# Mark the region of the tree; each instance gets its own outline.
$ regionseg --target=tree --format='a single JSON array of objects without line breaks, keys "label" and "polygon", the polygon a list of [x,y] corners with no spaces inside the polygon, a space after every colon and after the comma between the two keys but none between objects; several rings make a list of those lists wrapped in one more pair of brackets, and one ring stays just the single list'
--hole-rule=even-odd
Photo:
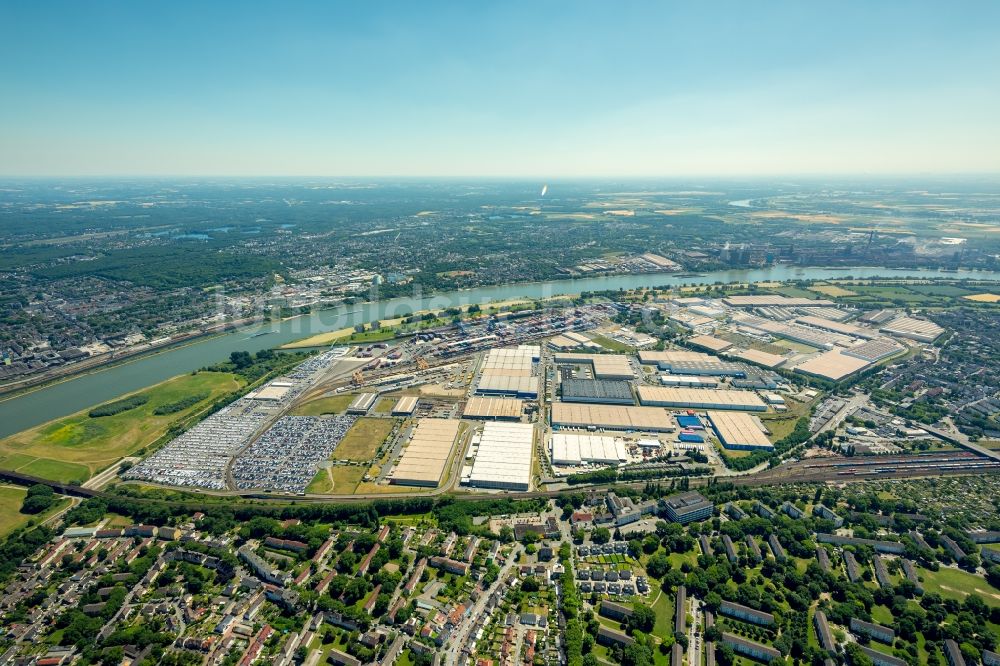
[{"label": "tree", "polygon": [[253,359],[248,351],[235,351],[230,354],[230,362],[238,369],[244,369],[253,365]]},{"label": "tree", "polygon": [[611,533],[609,529],[605,527],[599,527],[592,530],[591,537],[592,541],[597,544],[607,544],[611,539]]},{"label": "tree", "polygon": [[654,578],[661,579],[671,568],[671,564],[669,559],[665,553],[659,552],[651,556],[647,563],[646,569],[648,574]]},{"label": "tree", "polygon": [[652,650],[646,645],[638,641],[625,647],[622,652],[621,666],[653,666],[654,662],[654,656]]},{"label": "tree", "polygon": [[716,654],[717,662],[722,666],[731,666],[735,660],[735,651],[731,645],[724,643],[716,643]]},{"label": "tree", "polygon": [[54,504],[56,500],[54,492],[51,487],[43,484],[35,484],[28,489],[27,494],[22,504],[20,512],[27,514],[35,514],[40,513],[48,509]]},{"label": "tree", "polygon": [[656,615],[652,608],[646,605],[639,603],[635,603],[632,615],[628,619],[627,623],[630,630],[648,633],[652,631],[656,620]]}]

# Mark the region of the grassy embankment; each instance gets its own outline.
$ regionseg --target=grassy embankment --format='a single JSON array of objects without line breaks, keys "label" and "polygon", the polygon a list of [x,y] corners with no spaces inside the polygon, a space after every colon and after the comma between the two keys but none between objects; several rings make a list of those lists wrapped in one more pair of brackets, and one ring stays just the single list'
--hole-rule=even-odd
[{"label": "grassy embankment", "polygon": [[[166,433],[169,427],[203,408],[219,396],[239,389],[243,382],[230,373],[201,372],[193,375],[182,375],[140,391],[149,398],[145,404],[110,416],[89,417],[91,407],[66,417],[54,420],[0,440],[0,467],[60,482],[82,482],[126,456],[130,455],[151,444]],[[158,407],[177,402],[193,394],[208,394],[204,400],[174,413],[158,415],[154,413]]]}]

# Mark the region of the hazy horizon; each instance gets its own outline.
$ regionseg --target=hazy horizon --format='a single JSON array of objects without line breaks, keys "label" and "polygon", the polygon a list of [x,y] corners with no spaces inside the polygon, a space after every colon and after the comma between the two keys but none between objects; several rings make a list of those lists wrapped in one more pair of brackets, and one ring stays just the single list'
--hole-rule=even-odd
[{"label": "hazy horizon", "polygon": [[176,3],[160,6],[108,2],[84,5],[65,2],[43,5],[11,4],[0,27],[0,68],[8,102],[0,108],[0,176],[52,178],[462,178],[539,180],[993,176],[1000,173],[1000,4],[968,2],[958,11],[932,3],[748,4],[722,1],[704,5],[578,3],[467,5],[385,3],[371,6],[266,3],[258,5]]}]

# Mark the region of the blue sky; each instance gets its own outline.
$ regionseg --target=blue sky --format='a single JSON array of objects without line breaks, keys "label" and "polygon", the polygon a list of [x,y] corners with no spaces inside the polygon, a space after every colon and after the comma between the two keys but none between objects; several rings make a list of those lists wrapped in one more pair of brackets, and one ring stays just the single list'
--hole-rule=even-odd
[{"label": "blue sky", "polygon": [[844,2],[356,2],[0,2],[0,175],[549,176],[553,177],[957,173],[1000,173],[1000,3]]}]

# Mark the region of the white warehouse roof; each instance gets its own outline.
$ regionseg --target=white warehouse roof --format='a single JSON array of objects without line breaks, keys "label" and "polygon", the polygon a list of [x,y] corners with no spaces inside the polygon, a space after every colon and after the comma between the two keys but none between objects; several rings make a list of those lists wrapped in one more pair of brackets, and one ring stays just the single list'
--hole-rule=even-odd
[{"label": "white warehouse roof", "polygon": [[534,439],[534,427],[530,424],[495,422],[490,422],[485,425],[470,476],[470,485],[483,488],[526,490],[530,489]]},{"label": "white warehouse roof", "polygon": [[568,433],[554,433],[551,438],[550,447],[552,458],[552,463],[556,465],[579,465],[585,462],[594,462],[604,464],[616,464],[627,461],[627,452],[623,442],[619,439],[608,436]]}]

